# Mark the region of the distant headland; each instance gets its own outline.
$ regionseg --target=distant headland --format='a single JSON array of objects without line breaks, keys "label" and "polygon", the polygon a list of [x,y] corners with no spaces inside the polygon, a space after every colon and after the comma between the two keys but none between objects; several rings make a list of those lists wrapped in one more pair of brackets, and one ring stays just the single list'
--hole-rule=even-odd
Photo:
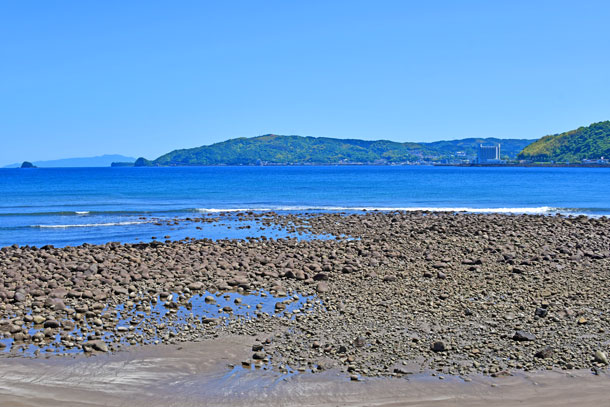
[{"label": "distant headland", "polygon": [[518,159],[528,162],[555,163],[561,163],[572,164],[576,163],[589,164],[607,164],[610,156],[610,121],[603,121],[573,130],[558,134],[546,136],[527,146],[523,150],[518,156]]},{"label": "distant headland", "polygon": [[289,136],[270,134],[249,138],[237,138],[210,145],[186,149],[175,150],[152,160],[141,157],[134,162],[113,162],[112,167],[126,166],[143,167],[168,166],[269,165],[459,165],[467,166],[488,165],[533,166],[594,166],[607,165],[610,154],[610,121],[604,121],[563,133],[543,137],[539,140],[519,139],[476,138],[424,143],[402,143],[385,140],[372,141],[355,139],[341,139],[318,137]]},{"label": "distant headland", "polygon": [[[402,143],[385,140],[370,141],[366,140],[317,137],[289,136],[269,134],[250,138],[238,138],[202,147],[172,151],[153,160],[138,158],[132,165],[136,167],[165,166],[265,165],[355,165],[359,164],[380,165],[392,165],[446,163],[453,163],[457,164],[469,162],[469,157],[476,157],[479,144],[501,144],[505,159],[516,159],[518,153],[526,146],[535,141],[524,139],[470,138],[466,139],[425,143]],[[130,163],[113,163],[113,166],[126,166]]]},{"label": "distant headland", "polygon": [[610,166],[610,121],[603,121],[563,133],[545,136],[537,140],[525,139],[475,138],[430,142],[397,142],[386,140],[368,140],[269,134],[248,138],[242,137],[200,147],[175,150],[151,160],[141,157],[137,159],[120,155],[105,155],[93,157],[73,158],[45,161],[26,161],[21,164],[12,164],[4,168],[97,167],[225,166],[336,165],[437,165],[468,166],[589,167]]}]

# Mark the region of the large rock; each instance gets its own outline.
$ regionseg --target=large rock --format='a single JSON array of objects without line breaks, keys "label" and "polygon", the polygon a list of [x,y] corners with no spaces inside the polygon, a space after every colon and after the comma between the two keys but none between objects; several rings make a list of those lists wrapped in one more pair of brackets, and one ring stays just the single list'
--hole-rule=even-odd
[{"label": "large rock", "polygon": [[95,341],[90,341],[86,343],[91,346],[92,349],[97,351],[104,352],[108,352],[109,350],[108,346],[107,345],[104,341],[100,340],[93,340]]},{"label": "large rock", "polygon": [[600,350],[597,350],[595,353],[595,361],[601,363],[608,365],[609,363],[608,357],[607,357],[606,353]]},{"label": "large rock", "polygon": [[56,320],[49,319],[44,322],[44,328],[51,328],[53,329],[58,328],[60,327],[60,323]]},{"label": "large rock", "polygon": [[204,285],[202,282],[192,282],[194,283],[190,283],[188,286],[189,289],[195,291],[199,291],[203,289]]},{"label": "large rock", "polygon": [[328,273],[325,273],[322,272],[315,274],[313,278],[315,282],[316,281],[326,281],[330,278],[329,277]]},{"label": "large rock", "polygon": [[45,307],[46,307],[53,310],[65,310],[66,308],[65,304],[62,299],[58,298],[48,298],[45,302]]},{"label": "large rock", "polygon": [[539,307],[540,308],[536,308],[535,313],[536,316],[543,318],[547,316],[548,314],[548,309]]},{"label": "large rock", "polygon": [[447,350],[447,348],[444,342],[442,341],[436,341],[438,342],[434,342],[431,346],[431,350],[435,352],[442,352]]},{"label": "large rock", "polygon": [[552,347],[548,346],[545,347],[537,352],[536,352],[534,356],[538,358],[547,359],[552,358],[554,352],[553,351]]},{"label": "large rock", "polygon": [[43,323],[46,319],[46,318],[40,315],[35,315],[34,314],[33,319],[34,324],[39,325]]},{"label": "large rock", "polygon": [[526,331],[518,330],[514,334],[512,339],[516,341],[535,341],[537,337],[533,334]]},{"label": "large rock", "polygon": [[20,302],[24,302],[26,300],[26,296],[23,292],[19,291],[18,291],[14,293],[13,297],[14,301],[20,303]]},{"label": "large rock", "polygon": [[325,282],[319,282],[316,287],[316,291],[319,293],[324,293],[329,291],[329,285]]},{"label": "large rock", "polygon": [[261,360],[265,359],[266,355],[264,352],[260,351],[259,352],[255,352],[252,357],[255,360]]}]

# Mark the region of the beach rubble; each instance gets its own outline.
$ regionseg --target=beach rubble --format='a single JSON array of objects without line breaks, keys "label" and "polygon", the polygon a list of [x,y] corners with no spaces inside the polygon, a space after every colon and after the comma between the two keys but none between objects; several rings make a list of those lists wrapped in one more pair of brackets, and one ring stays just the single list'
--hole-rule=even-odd
[{"label": "beach rubble", "polygon": [[[335,235],[336,239],[254,238],[243,240],[188,240],[160,243],[87,245],[61,248],[7,247],[0,249],[0,356],[117,353],[142,344],[176,344],[240,334],[252,338],[252,363],[261,362],[272,368],[316,373],[333,368],[352,378],[403,376],[416,371],[429,371],[444,375],[497,374],[509,371],[607,369],[610,346],[610,220],[606,218],[417,212],[395,212],[270,214],[238,213],[243,220],[259,219],[262,223],[317,234]],[[409,369],[401,367],[401,360],[410,362]]]}]

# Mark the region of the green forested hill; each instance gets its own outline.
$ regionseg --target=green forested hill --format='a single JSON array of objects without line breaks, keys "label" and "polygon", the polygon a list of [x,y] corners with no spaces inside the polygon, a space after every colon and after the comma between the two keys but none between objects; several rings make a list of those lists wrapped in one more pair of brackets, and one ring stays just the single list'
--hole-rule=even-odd
[{"label": "green forested hill", "polygon": [[215,165],[219,164],[234,165],[254,165],[260,162],[277,163],[337,163],[343,160],[353,162],[373,162],[380,159],[386,159],[391,162],[408,160],[412,155],[408,152],[420,147],[415,144],[403,144],[386,141],[375,142],[359,140],[339,140],[335,139],[292,136],[265,135],[259,137],[234,139],[212,145],[182,150],[176,150],[162,156],[153,161],[153,165]]},{"label": "green forested hill", "polygon": [[266,135],[257,137],[233,139],[207,146],[173,151],[152,161],[141,158],[136,161],[135,166],[178,166],[201,165],[255,165],[260,163],[277,164],[325,164],[348,163],[398,163],[432,157],[435,161],[445,158],[456,158],[458,151],[471,158],[476,157],[476,146],[481,143],[502,143],[502,155],[514,158],[527,145],[534,140],[513,139],[509,140],[491,139],[469,139],[428,143],[401,143],[384,140],[374,141],[294,136]]},{"label": "green forested hill", "polygon": [[525,147],[518,157],[522,159],[538,162],[573,162],[580,161],[584,159],[598,159],[602,157],[610,157],[610,121],[604,121],[559,134],[545,136],[537,141]]}]

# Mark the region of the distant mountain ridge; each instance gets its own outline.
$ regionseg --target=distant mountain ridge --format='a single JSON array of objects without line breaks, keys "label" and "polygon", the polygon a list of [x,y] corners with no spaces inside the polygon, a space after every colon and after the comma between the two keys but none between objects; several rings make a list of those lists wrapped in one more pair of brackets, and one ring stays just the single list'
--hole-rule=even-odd
[{"label": "distant mountain ridge", "polygon": [[610,120],[596,123],[570,131],[558,134],[545,136],[524,148],[517,158],[535,162],[575,162],[585,160],[596,160],[605,157],[606,159],[610,157]]},{"label": "distant mountain ridge", "polygon": [[143,158],[136,159],[135,166],[187,166],[210,165],[305,164],[331,164],[364,163],[392,164],[431,159],[446,159],[475,158],[478,144],[501,143],[503,155],[510,159],[514,159],[520,151],[535,140],[517,139],[475,138],[427,143],[402,143],[385,140],[372,141],[353,139],[340,139],[319,137],[287,136],[269,134],[261,136],[248,138],[237,138],[210,145],[187,149],[175,150],[150,161]]},{"label": "distant mountain ridge", "polygon": [[[112,162],[123,161],[135,161],[135,158],[116,154],[111,154],[105,155],[91,157],[69,158],[63,159],[39,161],[34,161],[31,163],[37,167],[49,168],[62,167],[106,167],[110,166]],[[21,163],[17,164],[12,164],[2,168],[20,168]]]}]

